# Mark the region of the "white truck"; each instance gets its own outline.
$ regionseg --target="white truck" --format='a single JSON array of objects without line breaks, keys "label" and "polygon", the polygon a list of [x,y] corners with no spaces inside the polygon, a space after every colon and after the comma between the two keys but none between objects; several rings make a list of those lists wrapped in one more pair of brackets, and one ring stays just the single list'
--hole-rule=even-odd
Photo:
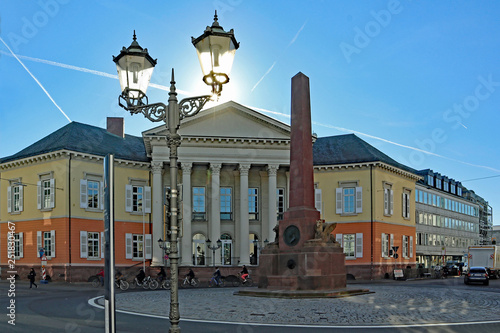
[{"label": "white truck", "polygon": [[469,246],[468,251],[468,264],[469,268],[476,266],[486,267],[489,273],[490,278],[500,278],[500,246],[492,245],[479,245],[475,246]]}]

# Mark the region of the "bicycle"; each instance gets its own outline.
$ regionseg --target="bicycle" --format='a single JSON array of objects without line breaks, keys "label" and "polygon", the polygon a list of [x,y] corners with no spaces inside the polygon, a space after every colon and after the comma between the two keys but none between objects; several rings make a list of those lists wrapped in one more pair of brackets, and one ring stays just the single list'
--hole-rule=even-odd
[{"label": "bicycle", "polygon": [[[119,288],[122,290],[126,290],[129,288],[129,284],[127,281],[122,278],[117,278],[119,279],[115,279],[114,284],[115,282],[115,287]],[[91,285],[96,288],[102,285],[101,284],[99,277],[95,276],[93,277],[91,277]]]},{"label": "bicycle", "polygon": [[168,289],[172,288],[171,287],[171,283],[170,278],[166,278],[162,279],[159,277],[157,277],[156,280],[158,282],[159,286],[159,288]]},{"label": "bicycle", "polygon": [[137,278],[138,277],[135,277],[133,282],[130,285],[131,288],[134,289],[138,287],[142,287],[144,289],[153,289],[151,290],[157,289],[159,285],[158,281],[157,281],[153,279],[149,276],[148,276],[144,278],[142,282],[139,282]]},{"label": "bicycle", "polygon": [[244,281],[241,277],[241,273],[239,273],[238,276],[238,278],[234,280],[233,281],[232,283],[234,287],[237,287],[241,285],[244,286],[249,287],[253,286],[253,281],[249,274]]},{"label": "bicycle", "polygon": [[225,285],[225,281],[223,277],[219,277],[219,280],[215,279],[217,278],[213,276],[209,281],[208,284],[209,287],[213,287],[215,286],[220,287],[224,287]]},{"label": "bicycle", "polygon": [[192,278],[190,283],[189,278],[190,277],[186,276],[185,277],[181,284],[181,287],[185,288],[186,287],[198,287],[199,285],[199,280],[195,277]]}]

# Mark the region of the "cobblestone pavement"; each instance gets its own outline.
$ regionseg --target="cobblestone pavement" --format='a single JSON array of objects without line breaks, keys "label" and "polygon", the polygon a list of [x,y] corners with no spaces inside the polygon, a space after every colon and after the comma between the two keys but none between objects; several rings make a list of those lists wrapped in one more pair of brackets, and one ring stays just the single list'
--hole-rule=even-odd
[{"label": "cobblestone pavement", "polygon": [[[330,299],[277,299],[235,296],[236,288],[206,289],[179,289],[180,314],[183,319],[193,319],[213,321],[259,323],[310,325],[415,325],[438,323],[452,323],[500,320],[500,296],[498,292],[482,290],[458,290],[451,288],[410,287],[370,284],[359,284],[350,287],[369,289],[375,293],[350,297]],[[170,291],[162,290],[160,291],[134,292],[126,292],[115,295],[117,309],[163,316],[169,316]]]}]

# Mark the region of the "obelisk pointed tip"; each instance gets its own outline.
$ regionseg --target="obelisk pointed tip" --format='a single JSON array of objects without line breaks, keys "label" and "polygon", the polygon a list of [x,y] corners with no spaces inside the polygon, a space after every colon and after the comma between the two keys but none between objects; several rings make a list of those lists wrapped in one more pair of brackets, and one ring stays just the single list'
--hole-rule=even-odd
[{"label": "obelisk pointed tip", "polygon": [[299,77],[304,77],[308,78],[306,75],[301,72],[299,72],[292,78]]}]

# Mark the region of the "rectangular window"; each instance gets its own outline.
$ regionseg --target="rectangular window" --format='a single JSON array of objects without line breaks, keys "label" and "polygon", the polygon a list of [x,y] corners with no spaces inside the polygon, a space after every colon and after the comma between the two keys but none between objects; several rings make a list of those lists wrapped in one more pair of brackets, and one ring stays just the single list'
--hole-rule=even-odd
[{"label": "rectangular window", "polygon": [[429,175],[427,177],[427,182],[429,186],[434,186],[434,180],[433,176]]},{"label": "rectangular window", "polygon": [[436,179],[436,188],[441,189],[441,179]]},{"label": "rectangular window", "polygon": [[97,232],[88,232],[87,235],[87,252],[88,258],[95,259],[100,258],[99,251],[100,248],[99,243],[99,233]]},{"label": "rectangular window", "polygon": [[445,181],[443,183],[443,190],[447,192],[449,191],[449,183]]},{"label": "rectangular window", "polygon": [[48,210],[54,208],[55,204],[55,181],[52,177],[52,173],[47,173],[49,174],[39,175],[40,179],[37,183],[37,205],[38,209],[43,210]]},{"label": "rectangular window", "polygon": [[403,258],[409,258],[409,236],[403,235],[402,238],[402,254]]},{"label": "rectangular window", "polygon": [[384,215],[389,216],[393,215],[394,194],[394,193],[392,189],[392,185],[388,183],[384,183],[383,185],[384,191]]},{"label": "rectangular window", "polygon": [[402,214],[403,218],[408,219],[410,219],[411,215],[410,206],[410,191],[406,189],[403,190],[402,199]]},{"label": "rectangular window", "polygon": [[249,188],[248,190],[248,194],[249,220],[257,220],[259,219],[258,200],[258,189],[256,188]]},{"label": "rectangular window", "polygon": [[343,188],[343,213],[347,213],[347,214],[351,213],[355,213],[355,188],[350,187],[348,188]]},{"label": "rectangular window", "polygon": [[95,181],[88,181],[87,184],[87,196],[88,208],[92,208],[96,209],[99,208],[99,182]]},{"label": "rectangular window", "polygon": [[283,216],[285,211],[285,189],[283,188],[277,188],[277,194],[276,198],[277,202],[276,207],[277,205],[277,219],[279,220],[283,220]]},{"label": "rectangular window", "polygon": [[389,257],[390,236],[389,234],[382,233],[381,238],[382,253],[382,257],[385,258]]},{"label": "rectangular window", "polygon": [[43,232],[43,234],[42,245],[45,251],[45,255],[48,257],[52,257],[52,245],[53,247],[52,241],[51,232]]},{"label": "rectangular window", "polygon": [[14,236],[14,254],[16,259],[22,258],[23,256],[23,233],[21,232],[19,233],[15,233]]},{"label": "rectangular window", "polygon": [[18,180],[10,182],[10,186],[8,186],[7,191],[7,209],[8,213],[20,213],[23,209],[23,186],[20,182],[20,178]]},{"label": "rectangular window", "polygon": [[232,188],[228,187],[221,187],[220,190],[220,219],[223,220],[232,220]]},{"label": "rectangular window", "polygon": [[192,214],[193,220],[206,220],[206,215],[205,194],[205,188],[203,187],[193,187],[192,191],[193,193],[193,212]]},{"label": "rectangular window", "polygon": [[344,252],[346,256],[346,259],[354,259],[355,257],[355,234],[344,234],[343,237],[343,246]]},{"label": "rectangular window", "polygon": [[336,214],[343,214],[350,215],[355,214],[362,213],[362,187],[356,186],[358,182],[348,182],[344,183],[340,183],[341,187],[336,189]]},{"label": "rectangular window", "polygon": [[132,258],[135,259],[142,259],[144,255],[144,242],[143,235],[141,234],[135,234],[133,235],[132,236]]},{"label": "rectangular window", "polygon": [[138,180],[134,180],[129,184],[125,185],[125,208],[126,212],[138,214],[151,213],[151,187],[146,186],[146,181]]}]

